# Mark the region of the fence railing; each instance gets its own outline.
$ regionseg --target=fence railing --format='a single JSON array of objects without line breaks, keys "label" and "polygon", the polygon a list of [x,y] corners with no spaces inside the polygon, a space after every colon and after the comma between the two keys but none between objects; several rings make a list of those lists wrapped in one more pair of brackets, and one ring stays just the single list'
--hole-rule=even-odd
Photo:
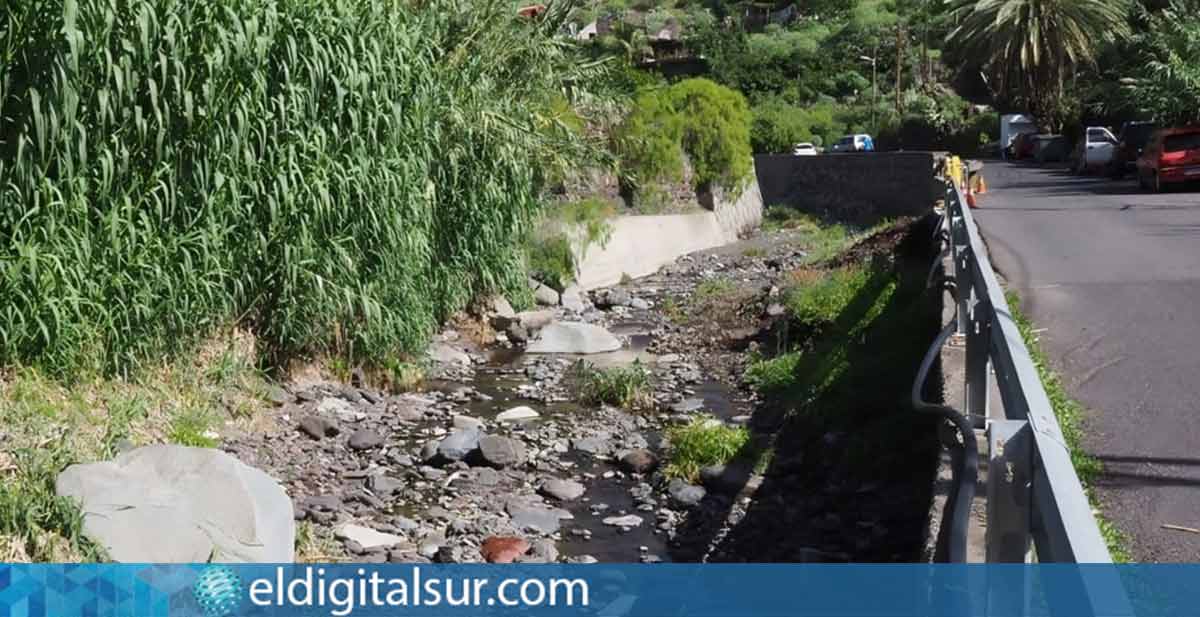
[{"label": "fence railing", "polygon": [[[964,413],[978,424],[986,422],[989,450],[986,553],[987,562],[1070,562],[1107,563],[1112,561],[1087,496],[1071,460],[1071,454],[1037,370],[1008,305],[959,182],[948,181],[941,239],[949,244],[957,309],[958,334],[965,337],[966,391]],[[989,415],[989,398],[993,375],[1003,408],[1003,415]]]}]

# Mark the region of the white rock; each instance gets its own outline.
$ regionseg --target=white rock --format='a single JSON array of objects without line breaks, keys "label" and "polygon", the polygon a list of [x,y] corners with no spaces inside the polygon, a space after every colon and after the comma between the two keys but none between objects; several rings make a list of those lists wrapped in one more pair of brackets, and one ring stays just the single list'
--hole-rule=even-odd
[{"label": "white rock", "polygon": [[639,527],[643,522],[642,517],[632,514],[628,514],[630,515],[607,517],[602,520],[603,524],[611,526],[622,527]]},{"label": "white rock", "polygon": [[617,338],[605,329],[595,325],[576,322],[561,322],[548,325],[541,330],[537,338],[528,345],[526,351],[536,353],[592,354],[614,351],[621,348],[621,343]]},{"label": "white rock", "polygon": [[496,416],[496,420],[503,423],[512,422],[516,422],[530,419],[537,418],[541,415],[529,406],[518,406],[502,412]]},{"label": "white rock", "polygon": [[219,450],[169,445],[154,445],[131,450],[110,461],[70,466],[57,477],[56,494],[76,500],[82,509],[84,534],[105,549],[109,557],[118,562],[194,563],[199,562],[291,562],[294,558],[295,529],[292,503],[283,488],[268,475]]},{"label": "white rock", "polygon": [[404,537],[381,532],[355,524],[346,523],[335,530],[335,536],[340,539],[354,541],[365,549],[393,546],[407,542]]},{"label": "white rock", "polygon": [[436,343],[429,348],[429,356],[438,363],[467,365],[471,363],[470,356],[466,353],[447,344],[443,343]]},{"label": "white rock", "polygon": [[452,420],[453,426],[457,429],[481,429],[484,424],[482,420],[474,417],[463,415],[455,415]]}]

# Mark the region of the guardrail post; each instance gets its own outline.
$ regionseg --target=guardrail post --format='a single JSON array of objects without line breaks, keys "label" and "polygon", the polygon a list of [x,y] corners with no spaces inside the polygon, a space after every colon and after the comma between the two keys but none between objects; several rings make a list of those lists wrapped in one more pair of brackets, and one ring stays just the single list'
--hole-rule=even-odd
[{"label": "guardrail post", "polygon": [[988,426],[989,461],[987,480],[987,508],[986,559],[988,563],[1026,563],[1031,545],[1031,522],[1033,445],[1032,432],[1028,422],[1023,420],[993,420]]},{"label": "guardrail post", "polygon": [[959,321],[967,323],[965,361],[966,412],[970,416],[988,417],[989,411],[991,376],[990,351],[991,336],[990,303],[987,299],[978,297],[976,288],[971,286],[968,296],[966,317]]}]

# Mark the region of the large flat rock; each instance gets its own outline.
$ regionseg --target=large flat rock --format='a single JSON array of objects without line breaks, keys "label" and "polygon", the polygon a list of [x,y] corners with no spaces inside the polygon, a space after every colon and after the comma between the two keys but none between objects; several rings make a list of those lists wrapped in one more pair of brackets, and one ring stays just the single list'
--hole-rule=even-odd
[{"label": "large flat rock", "polygon": [[169,445],[151,445],[127,452],[110,461],[70,466],[57,477],[56,492],[81,504],[84,534],[104,548],[111,559],[120,562],[162,562],[171,563],[220,562],[257,562],[276,563],[293,561],[295,532],[292,503],[282,487],[266,474],[219,450]]},{"label": "large flat rock", "polygon": [[575,322],[560,322],[547,325],[539,333],[536,339],[528,345],[526,351],[533,353],[594,354],[615,351],[621,348],[621,342],[612,334],[602,327],[590,324]]}]

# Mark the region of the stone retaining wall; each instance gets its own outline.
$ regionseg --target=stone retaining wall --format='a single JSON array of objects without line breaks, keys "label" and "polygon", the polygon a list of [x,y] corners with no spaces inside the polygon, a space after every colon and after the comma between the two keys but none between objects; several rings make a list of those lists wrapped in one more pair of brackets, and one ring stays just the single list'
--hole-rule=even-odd
[{"label": "stone retaining wall", "polygon": [[787,205],[816,216],[849,223],[870,224],[886,218],[927,214],[942,189],[934,181],[937,154],[929,152],[878,152],[858,154],[831,154],[816,156],[762,155],[755,157],[756,171],[764,203],[769,206]]}]

